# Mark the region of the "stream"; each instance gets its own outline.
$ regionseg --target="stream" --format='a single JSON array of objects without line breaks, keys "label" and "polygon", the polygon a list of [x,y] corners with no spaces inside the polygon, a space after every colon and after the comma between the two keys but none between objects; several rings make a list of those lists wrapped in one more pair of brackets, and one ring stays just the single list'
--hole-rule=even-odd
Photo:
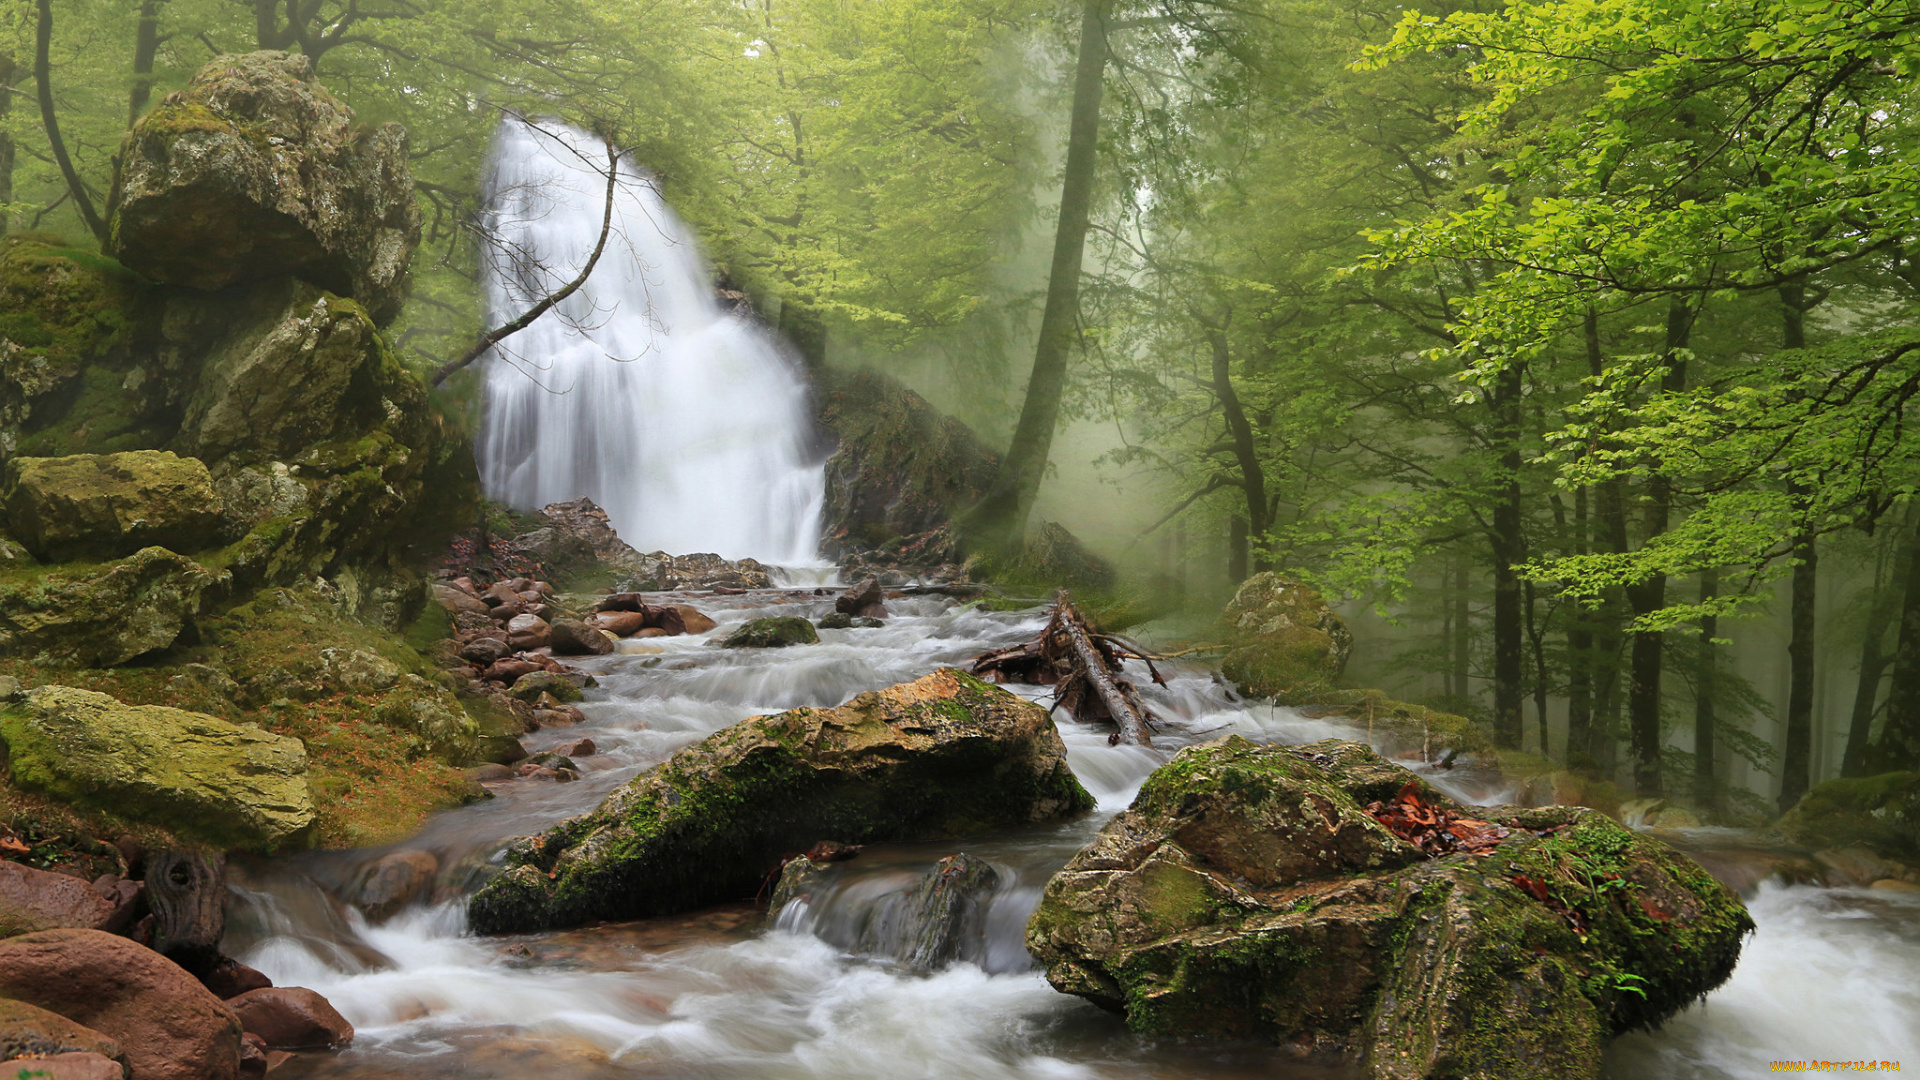
[{"label": "stream", "polygon": [[[226,951],[285,985],[309,986],[327,996],[358,1030],[352,1049],[293,1060],[276,1076],[492,1080],[532,1077],[729,1079],[736,1078],[1345,1078],[1359,1073],[1262,1045],[1183,1044],[1133,1037],[1116,1017],[1050,989],[1023,950],[1022,929],[1045,881],[1181,746],[1234,733],[1276,744],[1366,735],[1344,724],[1241,701],[1203,667],[1167,666],[1169,686],[1142,690],[1164,723],[1153,748],[1107,745],[1107,732],[1060,720],[1073,771],[1100,802],[1096,812],[1068,822],[932,845],[874,845],[843,867],[827,889],[772,916],[745,902],[678,916],[516,937],[465,936],[462,903],[503,841],[586,811],[635,774],[718,729],[749,716],[802,706],[827,706],[1033,636],[1045,622],[1044,612],[984,613],[936,596],[892,601],[884,629],[821,630],[821,644],[773,650],[722,650],[716,643],[743,620],[771,613],[817,617],[832,610],[832,591],[700,597],[690,600],[721,623],[707,635],[623,642],[623,653],[576,662],[598,678],[583,707],[588,723],[527,736],[530,751],[589,736],[598,746],[575,783],[513,782],[494,786],[495,799],[440,814],[403,848],[434,851],[442,868],[433,900],[373,927],[337,898],[382,851],[330,852],[234,864]],[[1730,982],[1658,1031],[1617,1039],[1606,1066],[1611,1077],[1744,1077],[1765,1073],[1770,1059],[1881,1059],[1920,1064],[1920,900],[1909,894],[1765,885],[1747,899],[1758,926]],[[1001,871],[984,938],[967,961],[919,975],[849,949],[862,927],[940,858],[964,850]],[[1450,794],[1470,802],[1500,801],[1500,785],[1465,768],[1425,774]],[[1010,688],[1039,699],[1046,688]]]}]

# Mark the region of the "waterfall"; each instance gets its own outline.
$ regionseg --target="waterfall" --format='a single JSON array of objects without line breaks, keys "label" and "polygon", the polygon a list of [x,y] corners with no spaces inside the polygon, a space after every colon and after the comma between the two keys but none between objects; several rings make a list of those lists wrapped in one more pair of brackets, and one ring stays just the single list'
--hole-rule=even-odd
[{"label": "waterfall", "polygon": [[[584,496],[603,507],[621,537],[641,551],[710,552],[787,566],[817,562],[825,467],[814,452],[807,386],[769,331],[721,306],[692,234],[663,202],[650,177],[624,161],[614,209],[614,230],[593,273],[581,289],[494,351],[484,363],[485,407],[476,453],[489,497],[527,510]],[[596,136],[556,123],[507,120],[499,132],[486,193],[488,234],[495,245],[486,284],[489,322],[504,324],[579,274],[600,235],[606,198],[606,150]]]}]

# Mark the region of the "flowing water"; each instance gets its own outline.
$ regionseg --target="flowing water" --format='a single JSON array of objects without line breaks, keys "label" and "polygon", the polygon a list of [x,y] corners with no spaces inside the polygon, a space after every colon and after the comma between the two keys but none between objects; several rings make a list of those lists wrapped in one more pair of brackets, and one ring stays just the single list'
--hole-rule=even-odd
[{"label": "flowing water", "polygon": [[[1203,668],[1174,668],[1169,687],[1144,691],[1166,722],[1154,748],[1108,747],[1105,732],[1062,720],[1071,765],[1100,807],[1079,820],[944,844],[874,846],[853,861],[811,901],[771,915],[743,902],[689,915],[522,937],[464,937],[460,897],[502,841],[587,809],[638,771],[722,726],[754,714],[804,705],[825,706],[1031,636],[1043,624],[1041,612],[987,614],[929,596],[897,602],[885,628],[823,631],[820,645],[770,650],[722,650],[715,642],[745,618],[776,612],[816,617],[832,609],[830,596],[806,592],[695,599],[722,624],[707,635],[626,643],[627,652],[582,663],[596,675],[583,726],[529,736],[531,749],[588,736],[600,746],[576,784],[518,781],[496,787],[496,799],[441,815],[407,847],[432,849],[443,862],[437,898],[373,928],[337,899],[376,852],[332,853],[239,866],[227,949],[280,982],[322,991],[358,1028],[353,1049],[289,1065],[291,1077],[410,1078],[864,1078],[1349,1077],[1352,1071],[1256,1045],[1192,1046],[1136,1038],[1100,1009],[1052,991],[1024,955],[1020,932],[1044,882],[1181,745],[1234,733],[1273,743],[1365,735],[1343,725],[1237,700]],[[1904,895],[1766,886],[1750,900],[1759,928],[1731,982],[1658,1032],[1620,1039],[1608,1061],[1613,1078],[1752,1076],[1776,1058],[1920,1060],[1920,1000],[1912,973],[1920,968],[1920,905]],[[926,975],[856,951],[861,932],[940,858],[964,850],[999,870],[980,941],[961,962]],[[1470,772],[1428,773],[1455,796],[1484,803],[1505,793]],[[1383,747],[1417,768],[1417,747]]]},{"label": "flowing water", "polygon": [[[804,383],[772,334],[720,305],[692,234],[665,204],[648,176],[622,161],[607,246],[583,288],[500,346],[485,362],[485,411],[476,451],[486,491],[495,499],[526,510],[586,496],[605,509],[616,531],[639,551],[706,552],[779,564],[805,564],[817,558],[824,463],[815,446]],[[558,123],[512,121],[501,126],[486,188],[493,252],[486,284],[490,323],[503,325],[577,276],[601,236],[609,165],[605,149],[593,136]]]}]

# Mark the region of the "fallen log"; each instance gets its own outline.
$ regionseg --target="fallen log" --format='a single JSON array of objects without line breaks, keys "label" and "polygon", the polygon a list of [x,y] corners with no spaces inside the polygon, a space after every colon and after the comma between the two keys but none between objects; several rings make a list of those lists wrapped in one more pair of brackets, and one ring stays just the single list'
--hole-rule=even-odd
[{"label": "fallen log", "polygon": [[975,658],[971,671],[998,681],[1057,686],[1054,708],[1066,708],[1077,720],[1111,720],[1118,729],[1112,742],[1149,746],[1151,715],[1133,685],[1121,675],[1124,659],[1141,659],[1147,663],[1155,683],[1164,682],[1142,649],[1091,629],[1064,590],[1057,595],[1050,621],[1037,638],[1012,647],[983,653]]}]

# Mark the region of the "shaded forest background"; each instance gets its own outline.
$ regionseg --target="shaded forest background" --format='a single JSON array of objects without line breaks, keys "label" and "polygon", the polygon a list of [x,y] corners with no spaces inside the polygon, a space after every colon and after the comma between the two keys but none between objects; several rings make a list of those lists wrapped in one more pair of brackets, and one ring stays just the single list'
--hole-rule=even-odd
[{"label": "shaded forest background", "polygon": [[[0,17],[0,226],[82,239],[99,232],[115,154],[130,123],[214,56],[263,48],[300,50],[363,121],[404,123],[427,234],[393,344],[425,374],[461,352],[483,325],[478,279],[493,251],[479,199],[490,141],[502,115],[553,116],[602,133],[644,165],[704,239],[723,286],[743,291],[811,365],[881,367],[921,389],[1010,453],[1006,498],[973,521],[983,537],[1022,529],[1036,505],[1079,526],[1138,575],[1206,607],[1253,571],[1282,568],[1350,601],[1363,644],[1352,676],[1489,722],[1502,742],[1740,819],[1789,805],[1813,782],[1920,765],[1920,519],[1909,405],[1920,390],[1912,75],[1919,15],[1886,3],[1628,0],[1398,6],[1356,0],[1013,3],[1002,0],[6,0]],[[477,384],[468,373],[441,391],[471,410]]]}]

